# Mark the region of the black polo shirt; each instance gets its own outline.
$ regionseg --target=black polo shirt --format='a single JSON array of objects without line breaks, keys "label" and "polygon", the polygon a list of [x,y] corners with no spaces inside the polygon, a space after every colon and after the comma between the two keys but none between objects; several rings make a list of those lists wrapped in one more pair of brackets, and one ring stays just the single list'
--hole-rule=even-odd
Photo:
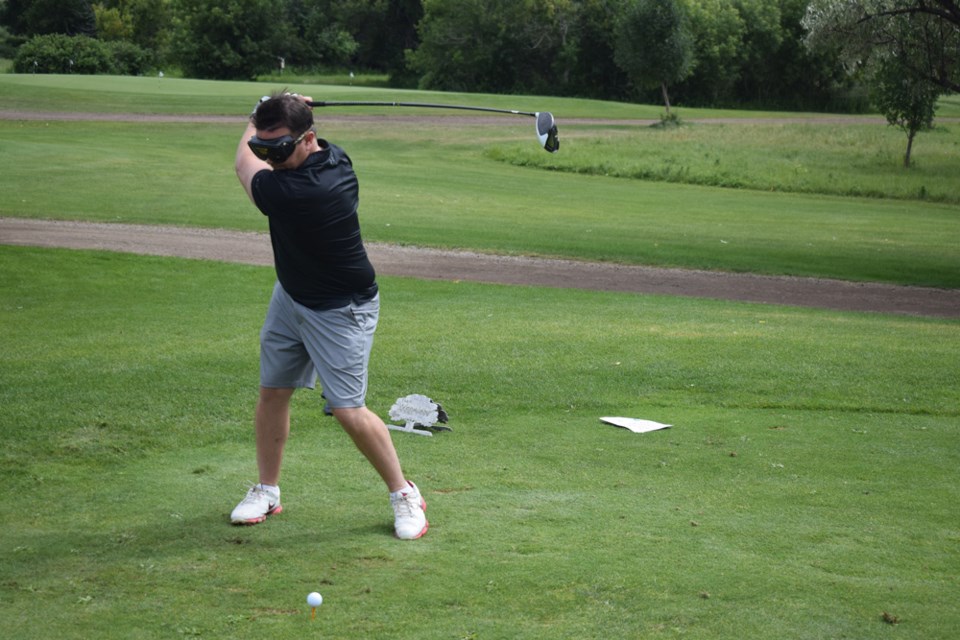
[{"label": "black polo shirt", "polygon": [[321,150],[310,155],[300,167],[290,170],[261,170],[252,179],[252,194],[257,207],[268,217],[276,271],[279,282],[293,299],[307,307],[318,310],[338,308],[355,301],[362,302],[377,295],[375,271],[369,260],[362,241],[358,216],[359,186],[350,159],[342,149],[319,139]]}]

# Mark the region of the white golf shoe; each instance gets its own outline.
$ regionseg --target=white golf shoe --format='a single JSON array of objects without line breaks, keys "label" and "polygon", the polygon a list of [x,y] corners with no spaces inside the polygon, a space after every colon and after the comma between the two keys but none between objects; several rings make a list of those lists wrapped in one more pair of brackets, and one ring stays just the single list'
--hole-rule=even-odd
[{"label": "white golf shoe", "polygon": [[236,524],[243,524],[250,525],[263,522],[268,516],[278,514],[282,512],[279,496],[265,489],[258,484],[251,487],[244,498],[235,508],[231,514],[231,523]]},{"label": "white golf shoe", "polygon": [[408,481],[409,487],[390,494],[390,499],[395,515],[395,533],[397,538],[405,540],[417,539],[425,534],[430,526],[425,516],[426,504],[415,484]]}]

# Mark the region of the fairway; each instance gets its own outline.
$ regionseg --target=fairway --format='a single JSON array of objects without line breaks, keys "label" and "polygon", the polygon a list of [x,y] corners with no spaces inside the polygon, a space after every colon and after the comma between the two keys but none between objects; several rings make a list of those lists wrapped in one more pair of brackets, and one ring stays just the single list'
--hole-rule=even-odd
[{"label": "fairway", "polygon": [[[384,418],[397,397],[421,392],[444,404],[453,431],[430,438],[393,434],[398,453],[429,504],[430,532],[417,542],[397,541],[383,484],[333,420],[323,415],[319,393],[298,392],[283,479],[284,512],[255,527],[230,527],[229,512],[254,478],[252,411],[257,396],[258,336],[274,275],[272,267],[118,253],[11,246],[0,242],[0,423],[4,432],[0,615],[10,638],[382,638],[386,639],[845,638],[951,639],[959,636],[960,534],[955,513],[960,494],[960,321],[675,297],[380,276],[383,308],[371,365],[369,406]],[[601,123],[564,126],[563,118],[656,118],[655,107],[536,97],[396,92],[398,98],[553,111],[560,127],[562,168],[528,162],[533,127],[485,122],[393,120],[332,118],[324,124],[331,139],[349,150],[360,174],[363,237],[382,243],[503,254],[957,288],[960,284],[960,210],[954,201],[728,187],[597,173],[597,157],[644,148],[647,134]],[[0,73],[0,112],[45,103],[51,111],[237,116],[237,122],[0,120],[0,216],[263,230],[266,224],[237,186],[231,163],[245,115],[263,85],[148,78],[26,77]],[[730,157],[755,151],[774,130],[744,123],[743,147],[724,129],[678,146],[660,164],[689,161],[704,150]],[[674,424],[667,430],[638,435],[599,422],[613,414]],[[329,99],[377,99],[394,92],[375,88],[307,87]],[[836,157],[837,184],[854,184],[865,167],[844,165],[847,147]],[[956,191],[952,178],[931,169],[928,194]],[[315,590],[325,599],[312,621],[305,597]],[[886,172],[887,152],[867,151],[872,167]],[[949,123],[937,144],[955,143]]]},{"label": "fairway", "polygon": [[[257,336],[272,269],[101,253],[3,247],[0,251],[4,361],[0,418],[11,443],[3,457],[6,479],[1,612],[12,637],[157,637],[384,637],[458,638],[761,637],[873,637],[885,631],[884,610],[902,618],[897,637],[950,638],[960,627],[950,596],[957,585],[956,483],[959,355],[958,322],[837,313],[673,298],[383,279],[385,311],[372,370],[370,405],[383,415],[399,396],[422,391],[443,402],[455,431],[431,439],[394,435],[399,451],[430,502],[431,531],[414,544],[392,540],[385,495],[373,474],[309,392],[296,397],[283,514],[253,528],[231,528],[226,517],[253,471],[250,413],[256,393]],[[639,436],[599,423],[600,415],[640,416],[675,424],[671,430]],[[326,601],[312,624],[303,598],[316,589]],[[54,319],[69,307],[69,326]]]}]

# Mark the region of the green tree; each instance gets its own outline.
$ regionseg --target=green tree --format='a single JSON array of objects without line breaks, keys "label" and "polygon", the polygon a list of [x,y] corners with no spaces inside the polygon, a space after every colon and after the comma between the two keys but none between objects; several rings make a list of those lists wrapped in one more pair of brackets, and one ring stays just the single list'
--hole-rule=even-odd
[{"label": "green tree", "polygon": [[833,47],[842,52],[851,67],[869,67],[873,61],[886,60],[893,56],[898,59],[900,68],[915,78],[925,80],[951,92],[960,91],[960,5],[954,0],[812,0],[802,21],[807,30],[807,44],[814,48]]},{"label": "green tree", "polygon": [[960,8],[954,0],[812,0],[803,21],[807,31],[807,44],[814,49],[833,48],[841,52],[851,71],[862,75],[870,87],[874,103],[885,115],[889,123],[904,130],[909,138],[903,164],[910,167],[913,142],[917,133],[932,126],[936,100],[943,93],[960,90]]},{"label": "green tree", "polygon": [[[329,67],[348,66],[358,47],[357,42],[349,31],[341,24],[340,13],[345,3],[339,3],[335,0],[287,0],[285,13],[281,16],[289,26],[289,34],[275,54],[284,58],[286,62],[296,65],[301,68],[309,68],[321,65]],[[281,11],[282,3],[277,9]]]},{"label": "green tree", "polygon": [[90,2],[86,0],[7,0],[3,6],[0,16],[0,22],[8,27],[13,34],[24,36],[51,34],[82,35],[93,36],[97,33],[94,13]]},{"label": "green tree", "polygon": [[745,26],[745,30],[740,47],[741,67],[743,71],[735,88],[739,98],[762,104],[770,100],[776,93],[781,77],[776,69],[781,63],[779,52],[784,40],[784,31],[782,24],[781,2],[777,0],[731,0]]},{"label": "green tree", "polygon": [[812,50],[801,44],[805,33],[802,22],[809,0],[730,0],[737,8],[746,27],[742,49],[741,72],[732,92],[740,102],[781,108],[806,109],[862,110],[866,106],[855,90],[855,83],[844,71],[838,55],[832,50]]},{"label": "green tree", "polygon": [[575,23],[576,7],[572,0],[427,0],[423,3],[424,15],[418,26],[420,46],[408,55],[408,63],[421,77],[421,86],[428,88],[471,91],[559,93],[558,87],[572,67],[570,56],[575,46],[571,31]]},{"label": "green tree", "polygon": [[568,82],[564,88],[564,93],[578,96],[611,99],[624,99],[628,97],[627,89],[628,81],[625,72],[614,62],[614,45],[612,36],[617,16],[621,8],[622,0],[580,0],[576,24],[571,36],[576,46],[576,53]]},{"label": "green tree", "polygon": [[937,100],[942,92],[941,88],[925,79],[918,78],[901,66],[901,61],[895,58],[889,58],[878,64],[871,83],[875,103],[890,125],[898,127],[907,134],[907,145],[904,157],[904,168],[911,167],[911,156],[914,139],[918,132],[931,129],[935,113]]},{"label": "green tree", "polygon": [[169,33],[171,26],[171,13],[170,0],[102,0],[92,5],[95,16],[98,39],[116,43],[116,56],[137,61],[128,66],[140,66],[140,60],[145,57],[151,62],[148,66],[154,66],[166,58],[166,45],[169,40]]},{"label": "green tree", "polygon": [[[423,0],[424,15],[418,26],[420,45],[417,49],[409,52],[408,65],[420,75],[420,87],[445,90],[478,91],[485,90],[490,91],[509,90],[513,82],[513,69],[505,69],[499,74],[499,58],[505,47],[510,50],[514,46],[502,12],[514,3],[508,1],[496,3],[480,2],[469,0]],[[488,3],[501,6],[488,7]]]},{"label": "green tree", "polygon": [[684,93],[698,102],[713,104],[730,98],[733,88],[743,72],[746,56],[744,49],[744,39],[748,29],[740,12],[731,0],[680,0],[689,19],[690,33],[694,43],[695,69],[684,85]]},{"label": "green tree", "polygon": [[169,40],[169,33],[172,23],[172,13],[171,0],[101,0],[92,5],[96,18],[98,38],[105,40],[123,40],[131,42],[145,49],[152,50],[158,54],[162,52]]},{"label": "green tree", "polygon": [[418,42],[416,26],[422,15],[421,0],[287,0],[278,7],[286,6],[284,19],[290,26],[290,36],[282,53],[287,62],[303,68],[322,66],[329,68],[344,67],[384,71],[396,77],[398,82],[403,82],[405,75],[405,50],[416,48]]},{"label": "green tree", "polygon": [[695,65],[693,41],[686,16],[676,0],[632,0],[628,4],[615,30],[615,60],[639,90],[660,87],[668,117],[671,109],[668,85],[681,81],[691,73]]},{"label": "green tree", "polygon": [[99,39],[109,41],[130,40],[133,34],[132,23],[127,14],[126,16],[120,7],[109,7],[101,3],[93,4],[96,24],[96,29]]},{"label": "green tree", "polygon": [[125,0],[127,4],[131,23],[132,32],[131,41],[142,47],[155,51],[161,58],[165,53],[170,41],[173,24],[173,9],[171,0]]},{"label": "green tree", "polygon": [[389,73],[393,84],[411,84],[411,78],[406,66],[405,55],[406,50],[415,50],[419,44],[417,25],[423,16],[423,8],[421,0],[347,0],[339,2],[337,20],[356,41],[357,46],[351,60],[352,64],[359,68],[383,71]]},{"label": "green tree", "polygon": [[275,63],[278,52],[284,50],[289,33],[283,14],[272,0],[174,0],[175,33],[172,49],[185,74],[191,77],[218,79],[253,79],[257,74],[269,70]]},{"label": "green tree", "polygon": [[864,111],[868,106],[858,85],[845,71],[839,56],[832,50],[812,50],[803,45],[805,30],[802,23],[809,0],[780,0],[780,27],[782,34],[779,47],[763,60],[762,82],[771,98],[764,102],[778,107]]}]

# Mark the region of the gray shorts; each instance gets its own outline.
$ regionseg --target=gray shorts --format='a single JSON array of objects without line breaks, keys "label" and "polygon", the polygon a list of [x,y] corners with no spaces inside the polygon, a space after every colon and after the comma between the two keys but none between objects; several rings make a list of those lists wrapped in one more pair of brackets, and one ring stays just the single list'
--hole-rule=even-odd
[{"label": "gray shorts", "polygon": [[365,406],[368,366],[379,314],[379,295],[364,304],[352,304],[338,309],[318,311],[307,308],[293,300],[278,282],[275,286],[260,337],[260,385],[269,388],[314,388],[318,375],[327,400],[331,408],[355,408]]}]

